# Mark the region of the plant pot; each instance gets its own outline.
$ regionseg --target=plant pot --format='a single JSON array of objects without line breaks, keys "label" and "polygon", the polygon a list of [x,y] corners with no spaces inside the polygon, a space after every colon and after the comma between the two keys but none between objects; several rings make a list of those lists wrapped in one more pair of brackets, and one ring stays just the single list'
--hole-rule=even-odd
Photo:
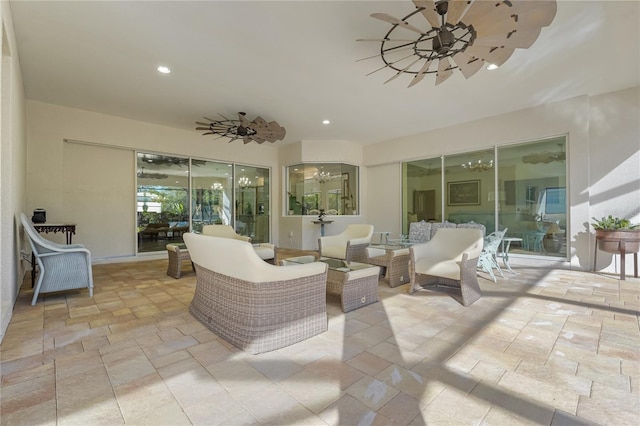
[{"label": "plant pot", "polygon": [[617,253],[621,253],[623,247],[626,254],[627,253],[636,253],[640,251],[640,230],[596,230],[596,237],[598,240],[598,249],[599,249],[605,252],[617,254]]}]

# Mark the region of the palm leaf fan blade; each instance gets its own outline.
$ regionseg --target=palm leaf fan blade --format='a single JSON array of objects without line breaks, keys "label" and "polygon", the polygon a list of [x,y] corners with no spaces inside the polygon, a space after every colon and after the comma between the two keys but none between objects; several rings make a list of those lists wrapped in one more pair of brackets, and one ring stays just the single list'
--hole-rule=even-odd
[{"label": "palm leaf fan blade", "polygon": [[507,18],[512,12],[511,6],[510,6],[504,2],[500,2],[480,0],[474,0],[471,4],[461,19],[466,25],[480,25],[485,23],[489,23],[501,20]]},{"label": "palm leaf fan blade", "polygon": [[387,22],[417,33],[419,34],[423,34],[422,30],[400,19],[394,17],[385,13],[375,13],[370,15],[371,17]]},{"label": "palm leaf fan blade", "polygon": [[449,0],[448,5],[448,9],[446,21],[449,24],[453,25],[457,24],[460,20],[463,13],[467,7],[469,1],[465,0]]},{"label": "palm leaf fan blade", "polygon": [[418,8],[424,8],[421,11],[422,14],[429,23],[432,28],[439,28],[441,25],[440,17],[436,10],[435,6],[435,2],[431,0],[422,1],[418,0],[413,0],[414,5]]},{"label": "palm leaf fan blade", "polygon": [[488,63],[494,64],[499,66],[503,64],[507,61],[516,49],[510,48],[498,48],[483,46],[478,46],[474,45],[472,46],[468,46],[465,52],[467,54],[482,60]]},{"label": "palm leaf fan blade", "polygon": [[465,78],[468,79],[476,73],[481,69],[484,63],[482,60],[473,57],[466,54],[467,53],[459,52],[452,57],[452,58]]},{"label": "palm leaf fan blade", "polygon": [[418,72],[411,81],[409,85],[406,87],[411,87],[415,85],[424,79],[432,62],[432,60],[427,60],[420,70]]},{"label": "palm leaf fan blade", "polygon": [[519,31],[511,33],[497,36],[479,37],[474,41],[474,45],[479,46],[493,46],[528,49],[536,40],[540,34],[541,30],[540,28],[535,30]]},{"label": "palm leaf fan blade", "polygon": [[442,83],[448,79],[453,73],[449,60],[446,57],[439,60],[438,69],[436,77],[436,86]]}]

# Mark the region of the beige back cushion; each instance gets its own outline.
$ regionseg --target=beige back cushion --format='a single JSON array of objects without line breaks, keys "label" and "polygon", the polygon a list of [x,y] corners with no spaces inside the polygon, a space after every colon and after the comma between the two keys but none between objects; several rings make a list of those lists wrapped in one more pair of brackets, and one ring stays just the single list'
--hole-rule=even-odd
[{"label": "beige back cushion", "polygon": [[183,237],[191,258],[194,263],[212,271],[249,282],[267,282],[289,280],[323,273],[326,269],[326,264],[319,262],[301,265],[295,265],[284,268],[272,265],[265,262],[258,256],[250,243],[233,239],[208,236],[192,233],[184,233]]}]

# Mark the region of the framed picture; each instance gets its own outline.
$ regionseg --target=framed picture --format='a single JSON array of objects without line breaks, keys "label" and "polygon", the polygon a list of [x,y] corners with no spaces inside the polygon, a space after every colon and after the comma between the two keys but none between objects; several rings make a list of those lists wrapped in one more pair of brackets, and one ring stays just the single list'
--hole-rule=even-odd
[{"label": "framed picture", "polygon": [[473,205],[480,205],[480,180],[471,180],[469,181],[448,182],[448,205],[452,206]]}]

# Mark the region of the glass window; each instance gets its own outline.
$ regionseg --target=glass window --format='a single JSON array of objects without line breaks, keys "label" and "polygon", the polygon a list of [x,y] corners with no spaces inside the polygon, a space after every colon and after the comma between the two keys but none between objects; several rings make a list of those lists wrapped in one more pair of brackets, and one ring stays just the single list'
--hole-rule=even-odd
[{"label": "glass window", "polygon": [[138,252],[164,251],[168,242],[182,243],[182,234],[192,229],[197,232],[201,232],[204,225],[213,224],[226,224],[234,226],[238,233],[251,237],[253,243],[270,242],[270,169],[251,166],[236,165],[228,163],[147,153],[137,153],[137,218]]},{"label": "glass window", "polygon": [[499,223],[501,228],[508,228],[508,236],[523,238],[521,244],[513,243],[511,251],[553,256],[566,256],[566,238],[567,210],[566,187],[566,146],[565,137],[507,146],[498,148],[499,168]]},{"label": "glass window", "polygon": [[403,233],[407,235],[410,222],[417,222],[422,220],[429,221],[441,221],[442,214],[441,193],[441,158],[433,158],[403,163],[403,178],[404,182],[403,201],[405,213],[403,220]]},{"label": "glass window", "polygon": [[189,230],[188,190],[189,170],[189,160],[185,158],[142,153],[137,153],[137,218],[138,252],[163,251],[168,241],[182,242],[182,233]]},{"label": "glass window", "polygon": [[192,222],[193,231],[201,232],[204,225],[215,224],[224,224],[228,225],[232,223],[233,171],[232,164],[193,159],[191,168],[192,188],[191,192]]},{"label": "glass window", "polygon": [[294,165],[287,168],[288,184],[287,210],[289,215],[317,215],[323,209],[327,215],[358,215],[358,190],[359,184],[358,167],[342,163],[309,163]]},{"label": "glass window", "polygon": [[235,229],[238,234],[251,237],[253,243],[269,242],[270,238],[270,189],[269,169],[243,165],[235,165],[235,172],[236,187],[235,196]]},{"label": "glass window", "polygon": [[454,155],[445,156],[444,160],[445,174],[445,219],[454,223],[461,223],[473,221],[485,225],[487,234],[495,231],[495,214],[494,189],[495,183],[494,150],[490,149]]},{"label": "glass window", "polygon": [[[403,232],[407,234],[409,223],[422,220],[447,221],[458,223],[473,221],[485,225],[487,234],[493,232],[497,223],[500,230],[507,230],[506,236],[522,239],[511,243],[511,252],[551,256],[566,257],[567,194],[565,136],[546,140],[512,145],[502,147],[403,163]],[[444,170],[439,166],[444,163]]]}]

